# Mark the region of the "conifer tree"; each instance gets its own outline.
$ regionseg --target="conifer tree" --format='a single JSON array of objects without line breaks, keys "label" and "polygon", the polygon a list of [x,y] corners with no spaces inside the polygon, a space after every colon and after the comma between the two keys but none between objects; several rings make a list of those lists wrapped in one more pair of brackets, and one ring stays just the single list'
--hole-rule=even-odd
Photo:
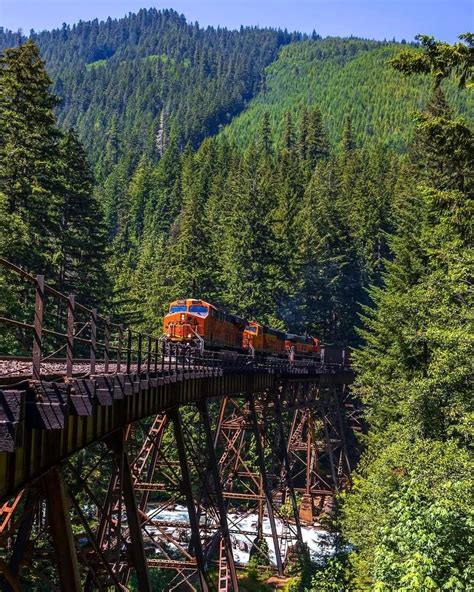
[{"label": "conifer tree", "polygon": [[132,229],[134,239],[138,242],[142,238],[145,222],[145,214],[146,204],[150,202],[151,182],[151,166],[149,160],[146,155],[142,155],[138,164],[134,171],[129,183],[127,191],[129,199],[129,205]]},{"label": "conifer tree", "polygon": [[0,191],[10,216],[21,223],[23,229],[16,242],[14,251],[5,245],[3,255],[32,271],[43,272],[49,277],[56,276],[54,265],[58,250],[59,209],[60,205],[59,154],[59,142],[60,134],[55,124],[53,109],[57,103],[57,98],[50,93],[51,81],[48,76],[36,45],[30,40],[23,45],[7,50],[0,57],[0,185]]},{"label": "conifer tree", "polygon": [[58,286],[62,292],[75,292],[79,301],[85,304],[98,306],[105,301],[109,287],[105,270],[107,234],[101,205],[93,193],[93,180],[85,152],[75,133],[71,130],[63,138],[60,145],[62,164],[62,190],[63,198],[61,203],[59,228],[61,240],[60,249]]},{"label": "conifer tree", "polygon": [[329,145],[323,123],[321,112],[319,108],[315,108],[308,114],[307,135],[307,150],[305,159],[311,172],[318,160],[326,158],[329,154]]},{"label": "conifer tree", "polygon": [[168,264],[171,294],[170,300],[180,297],[205,297],[209,287],[207,279],[207,252],[208,246],[206,230],[204,226],[204,202],[205,184],[208,180],[203,166],[200,171],[195,154],[189,146],[183,157],[181,177],[181,188],[182,204],[181,211],[171,229],[168,244]]},{"label": "conifer tree", "polygon": [[272,195],[266,175],[261,174],[262,163],[253,147],[248,152],[231,176],[226,203],[230,205],[222,239],[220,283],[225,286],[222,296],[224,303],[231,309],[244,316],[264,321],[268,320],[275,309],[273,292],[274,288],[272,272],[274,246],[270,215]]},{"label": "conifer tree", "polygon": [[304,162],[307,158],[308,150],[308,133],[309,117],[307,108],[305,108],[301,116],[299,128],[298,146],[299,156],[300,160]]},{"label": "conifer tree", "polygon": [[347,116],[345,120],[343,130],[341,142],[341,147],[344,154],[349,154],[356,146],[354,136],[352,118],[351,116]]},{"label": "conifer tree", "polygon": [[432,75],[433,84],[436,89],[443,79],[453,75],[457,77],[460,88],[464,88],[472,82],[473,78],[474,46],[474,33],[465,33],[458,36],[460,42],[452,45],[438,41],[434,37],[426,35],[418,35],[417,39],[421,42],[422,52],[410,50],[401,52],[389,61],[392,67],[407,75],[419,73]]},{"label": "conifer tree", "polygon": [[263,115],[258,137],[257,142],[259,147],[262,151],[265,156],[270,156],[272,149],[272,145],[271,130],[269,113],[266,110]]},{"label": "conifer tree", "polygon": [[300,330],[312,332],[328,343],[346,343],[354,338],[354,328],[362,286],[359,265],[355,249],[340,213],[338,205],[341,193],[341,183],[335,161],[331,160],[317,165],[306,191],[302,209],[298,218],[298,226],[302,229],[296,257],[298,273],[298,288],[295,299],[298,306],[296,316],[299,321]]},{"label": "conifer tree", "polygon": [[178,215],[181,208],[181,158],[178,139],[174,134],[170,139],[169,145],[153,171],[151,178],[150,198],[146,206],[147,215],[146,219],[151,228],[160,233],[167,233],[171,225]]},{"label": "conifer tree", "polygon": [[295,147],[295,132],[294,128],[293,119],[290,111],[285,112],[284,136],[283,141],[283,146],[285,151],[290,154],[292,153]]},{"label": "conifer tree", "polygon": [[[469,279],[472,272],[473,216],[473,184],[468,164],[473,156],[473,132],[463,119],[453,116],[438,91],[427,111],[419,117],[411,156],[414,164],[402,169],[405,176],[396,205],[396,233],[389,239],[394,261],[387,263],[383,288],[373,288],[370,293],[375,307],[365,311],[364,345],[356,355],[356,365],[359,370],[358,389],[364,400],[371,425],[366,456],[356,479],[357,486],[344,505],[344,528],[346,535],[357,549],[352,558],[355,583],[363,582],[367,588],[394,589],[405,587],[416,590],[466,589],[472,576],[465,545],[456,542],[466,536],[470,519],[469,500],[472,484],[464,477],[472,471],[472,461],[466,453],[472,407],[470,380],[472,369],[472,293]],[[442,520],[448,513],[454,520]]]}]

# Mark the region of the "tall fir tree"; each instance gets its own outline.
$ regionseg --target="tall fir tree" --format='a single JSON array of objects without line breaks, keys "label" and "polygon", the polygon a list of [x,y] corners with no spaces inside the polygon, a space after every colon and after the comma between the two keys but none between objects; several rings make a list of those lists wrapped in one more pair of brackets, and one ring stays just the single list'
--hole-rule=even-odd
[{"label": "tall fir tree", "polygon": [[44,273],[51,278],[56,276],[54,263],[58,253],[59,238],[60,180],[59,164],[60,160],[59,143],[60,136],[53,111],[59,100],[50,93],[51,82],[36,45],[30,40],[18,47],[5,50],[0,59],[0,171],[0,191],[9,215],[21,219],[22,231],[17,237],[14,250],[5,243],[3,255],[30,270]]},{"label": "tall fir tree", "polygon": [[266,110],[263,115],[257,139],[257,144],[259,148],[265,156],[270,156],[272,152],[272,140],[270,118],[269,114]]},{"label": "tall fir tree", "polygon": [[62,138],[60,146],[62,165],[62,191],[63,197],[60,208],[59,230],[61,239],[60,246],[58,288],[65,293],[74,292],[78,300],[86,305],[99,306],[107,301],[110,286],[105,269],[107,238],[107,233],[101,204],[93,192],[93,179],[84,149],[79,141],[75,132],[70,131]]}]

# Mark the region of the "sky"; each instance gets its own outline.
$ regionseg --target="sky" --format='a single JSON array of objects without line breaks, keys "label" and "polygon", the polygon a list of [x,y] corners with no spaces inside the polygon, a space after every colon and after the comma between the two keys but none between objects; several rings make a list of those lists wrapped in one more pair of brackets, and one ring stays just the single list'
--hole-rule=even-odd
[{"label": "sky", "polygon": [[305,32],[317,31],[322,36],[332,35],[343,36],[350,35],[378,39],[412,40],[417,33],[426,33],[449,42],[454,42],[460,33],[474,30],[474,0],[157,0],[0,0],[0,26],[14,30],[22,29],[26,35],[32,28],[37,31],[59,27],[64,23],[72,24],[80,20],[104,19],[108,17],[119,18],[130,12],[135,12],[141,8],[172,8],[185,15],[188,20],[197,21],[202,25],[219,25],[235,29],[243,25],[254,25],[278,27]]}]

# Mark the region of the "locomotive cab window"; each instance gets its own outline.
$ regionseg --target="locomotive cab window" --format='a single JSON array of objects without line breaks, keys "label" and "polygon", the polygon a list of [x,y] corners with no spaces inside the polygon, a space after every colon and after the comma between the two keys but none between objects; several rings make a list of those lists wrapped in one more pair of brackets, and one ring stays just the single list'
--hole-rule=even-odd
[{"label": "locomotive cab window", "polygon": [[186,312],[187,308],[185,305],[175,305],[170,307],[170,313],[173,313]]},{"label": "locomotive cab window", "polygon": [[209,312],[207,307],[200,305],[191,305],[189,308],[189,312],[203,316],[206,316]]}]

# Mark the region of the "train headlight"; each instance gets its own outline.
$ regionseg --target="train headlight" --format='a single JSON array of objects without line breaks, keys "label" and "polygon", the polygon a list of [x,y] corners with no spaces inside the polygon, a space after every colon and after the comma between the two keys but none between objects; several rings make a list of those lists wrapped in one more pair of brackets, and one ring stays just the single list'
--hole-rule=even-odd
[{"label": "train headlight", "polygon": [[166,333],[166,336],[169,337],[171,336],[171,333],[167,332],[169,333]]},{"label": "train headlight", "polygon": [[193,338],[192,337],[192,335],[190,332],[187,337],[189,339]]},{"label": "train headlight", "polygon": [[180,315],[181,321],[184,321],[185,319],[185,315],[184,313]]}]

